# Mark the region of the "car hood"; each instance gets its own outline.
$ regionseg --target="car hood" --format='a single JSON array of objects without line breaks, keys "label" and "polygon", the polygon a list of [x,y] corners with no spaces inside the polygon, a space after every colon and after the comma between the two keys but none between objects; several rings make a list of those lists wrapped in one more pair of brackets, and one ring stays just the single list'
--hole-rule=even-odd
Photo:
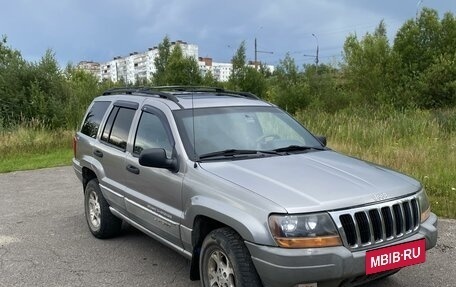
[{"label": "car hood", "polygon": [[377,165],[350,157],[328,150],[281,156],[276,156],[243,160],[204,162],[200,164],[203,169],[219,177],[238,185],[272,201],[284,208],[290,213],[296,213],[334,210],[374,203],[380,201],[407,195],[418,191],[421,186],[419,182],[407,176]]}]

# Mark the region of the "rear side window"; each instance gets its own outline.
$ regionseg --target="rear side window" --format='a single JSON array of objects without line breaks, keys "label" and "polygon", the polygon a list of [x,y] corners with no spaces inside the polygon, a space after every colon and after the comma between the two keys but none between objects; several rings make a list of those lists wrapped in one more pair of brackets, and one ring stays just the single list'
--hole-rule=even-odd
[{"label": "rear side window", "polygon": [[95,139],[102,119],[106,111],[110,104],[110,102],[106,101],[98,101],[93,104],[88,113],[81,128],[81,132],[84,134],[89,136]]},{"label": "rear side window", "polygon": [[126,150],[128,136],[132,121],[136,110],[128,108],[122,107],[115,107],[111,112],[104,128],[101,140],[106,142],[119,148],[123,150]]}]

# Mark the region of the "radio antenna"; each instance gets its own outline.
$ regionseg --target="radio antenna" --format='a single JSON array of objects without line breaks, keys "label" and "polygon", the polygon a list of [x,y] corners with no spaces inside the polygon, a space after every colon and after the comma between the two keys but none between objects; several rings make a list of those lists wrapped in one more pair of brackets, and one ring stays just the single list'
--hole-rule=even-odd
[{"label": "radio antenna", "polygon": [[[194,103],[194,89],[192,89],[191,94],[191,98],[192,108],[191,106],[192,114],[192,126],[193,142],[193,146],[194,164],[194,168],[197,168],[197,162],[198,158],[196,148],[196,141],[195,122]],[[191,84],[191,77],[189,73],[189,81]]]},{"label": "radio antenna", "polygon": [[197,168],[197,160],[196,143],[196,138],[195,133],[196,135],[195,128],[195,123],[194,106],[194,92],[193,90],[191,95],[192,101],[192,123],[193,141],[193,146],[194,160],[195,160],[194,164],[194,168]]}]

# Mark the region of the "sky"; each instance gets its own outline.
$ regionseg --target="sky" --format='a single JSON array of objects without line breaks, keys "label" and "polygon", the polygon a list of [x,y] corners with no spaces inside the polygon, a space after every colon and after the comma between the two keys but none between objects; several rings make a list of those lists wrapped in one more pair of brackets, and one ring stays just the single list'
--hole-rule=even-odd
[{"label": "sky", "polygon": [[446,11],[456,14],[456,0],[275,0],[165,0],[3,0],[0,6],[0,35],[6,35],[10,46],[20,51],[25,59],[38,62],[48,48],[52,50],[61,66],[71,63],[76,64],[83,60],[105,62],[116,56],[125,56],[132,52],[140,52],[159,44],[167,34],[172,41],[182,40],[199,46],[199,57],[212,57],[215,62],[229,62],[242,40],[246,43],[248,60],[254,60],[254,39],[257,38],[258,50],[270,53],[258,53],[258,59],[268,64],[277,65],[289,52],[298,65],[311,63],[315,60],[316,48],[318,44],[320,62],[335,63],[341,59],[344,40],[351,32],[361,37],[367,32],[372,32],[382,19],[386,22],[389,39],[392,41],[399,27],[407,20],[415,17],[417,12],[424,7],[434,8],[441,18]]}]

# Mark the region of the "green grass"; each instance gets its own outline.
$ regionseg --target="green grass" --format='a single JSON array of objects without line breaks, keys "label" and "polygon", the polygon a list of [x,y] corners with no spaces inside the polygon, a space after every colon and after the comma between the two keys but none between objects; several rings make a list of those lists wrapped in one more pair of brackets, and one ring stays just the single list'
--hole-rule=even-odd
[{"label": "green grass", "polygon": [[0,173],[23,170],[30,170],[42,168],[61,166],[69,165],[73,156],[72,148],[60,148],[58,149],[44,153],[25,153],[3,158],[0,167]]},{"label": "green grass", "polygon": [[7,172],[21,170],[26,170],[67,165],[71,164],[72,152],[72,138],[73,132],[69,131],[49,131],[41,127],[34,127],[20,126],[14,129],[4,131],[0,131],[0,172]]},{"label": "green grass", "polygon": [[442,217],[456,218],[456,110],[444,111],[421,111],[417,110],[403,112],[378,110],[374,111],[341,111],[334,114],[307,111],[299,113],[297,118],[315,134],[328,136],[328,146],[340,152],[392,168],[414,177],[423,183],[431,200],[432,210]]}]

